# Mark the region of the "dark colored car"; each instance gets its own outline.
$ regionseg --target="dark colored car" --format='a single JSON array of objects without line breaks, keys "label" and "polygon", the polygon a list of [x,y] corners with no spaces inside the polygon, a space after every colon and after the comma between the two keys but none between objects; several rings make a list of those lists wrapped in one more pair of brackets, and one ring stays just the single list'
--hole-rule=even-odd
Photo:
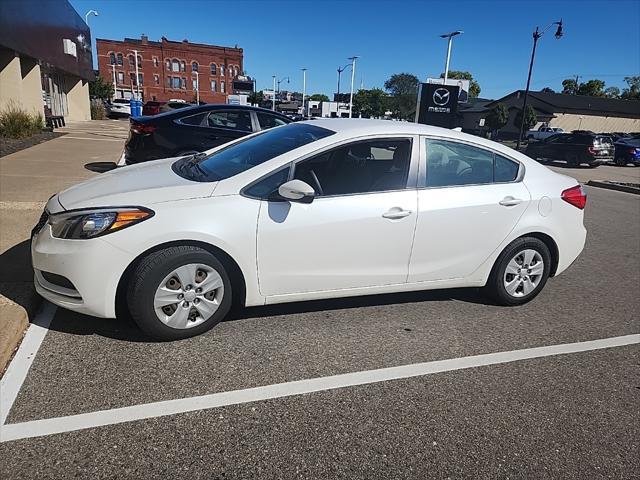
[{"label": "dark colored car", "polygon": [[605,162],[613,161],[614,157],[614,148],[612,139],[608,136],[582,131],[578,133],[574,132],[567,134],[559,134],[551,136],[539,142],[532,142],[528,144],[525,152],[530,158],[545,160],[555,160],[566,161],[569,166],[578,166],[581,164],[586,164],[591,167],[595,167]]},{"label": "dark colored car", "polygon": [[182,100],[170,100],[165,102],[163,101],[147,101],[143,106],[142,115],[155,115],[160,113],[169,112],[175,110],[191,106],[193,105]]},{"label": "dark colored car", "polygon": [[640,166],[640,138],[628,137],[623,137],[615,143],[615,162],[617,165],[624,166],[631,164],[636,166]]},{"label": "dark colored car", "polygon": [[281,114],[269,110],[247,106],[220,104],[207,104],[194,106],[155,115],[131,118],[129,136],[125,145],[125,163],[130,164],[151,160],[192,154],[204,151],[258,131],[290,123],[293,121]]}]

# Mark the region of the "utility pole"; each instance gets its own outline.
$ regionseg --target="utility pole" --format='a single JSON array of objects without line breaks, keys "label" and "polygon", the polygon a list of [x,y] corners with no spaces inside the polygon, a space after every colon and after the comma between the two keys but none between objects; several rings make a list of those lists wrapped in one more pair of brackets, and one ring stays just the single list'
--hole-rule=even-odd
[{"label": "utility pole", "polygon": [[114,90],[113,97],[114,99],[116,96],[117,85],[116,78],[116,73],[115,64],[113,64],[112,66],[111,64],[112,70],[113,82],[113,86]]},{"label": "utility pole", "polygon": [[273,86],[272,105],[272,110],[275,111],[276,109],[276,101],[275,97],[276,91],[276,76],[274,75],[272,76],[273,80]]},{"label": "utility pole", "polygon": [[141,98],[140,94],[139,75],[138,54],[138,50],[131,50],[134,52],[135,66],[135,72],[137,92],[137,100],[140,100]]},{"label": "utility pole", "polygon": [[448,77],[450,59],[452,43],[452,38],[465,32],[462,31],[456,31],[446,34],[440,35],[441,38],[448,38],[448,44],[444,76],[444,80],[443,84],[446,84]]},{"label": "utility pole", "polygon": [[192,72],[196,75],[196,86],[195,84],[196,90],[196,104],[198,105],[200,104],[199,89],[199,72],[195,71],[196,72]]}]

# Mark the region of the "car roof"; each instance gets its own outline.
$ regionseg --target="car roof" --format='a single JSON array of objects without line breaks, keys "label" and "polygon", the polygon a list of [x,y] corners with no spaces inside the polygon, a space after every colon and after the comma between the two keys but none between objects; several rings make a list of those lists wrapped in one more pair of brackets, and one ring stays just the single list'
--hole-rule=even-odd
[{"label": "car roof", "polygon": [[284,115],[278,112],[262,108],[245,105],[217,104],[204,104],[200,105],[194,105],[167,112],[165,112],[149,117],[149,120],[166,118],[174,116],[183,116],[185,113],[194,115],[200,113],[218,110],[238,110],[262,112],[278,116],[290,120]]}]

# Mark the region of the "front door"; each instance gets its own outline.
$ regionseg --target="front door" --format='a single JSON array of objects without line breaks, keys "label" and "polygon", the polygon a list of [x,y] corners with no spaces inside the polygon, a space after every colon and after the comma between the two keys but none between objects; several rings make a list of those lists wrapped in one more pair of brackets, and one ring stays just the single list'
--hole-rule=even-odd
[{"label": "front door", "polygon": [[270,296],[406,283],[408,264],[417,215],[417,192],[415,188],[415,175],[409,175],[412,157],[412,138],[392,138],[361,141],[334,148],[295,164],[289,177],[303,180],[313,187],[317,196],[310,204],[276,201],[263,201],[259,213],[257,238],[258,246],[258,272],[261,294]]}]

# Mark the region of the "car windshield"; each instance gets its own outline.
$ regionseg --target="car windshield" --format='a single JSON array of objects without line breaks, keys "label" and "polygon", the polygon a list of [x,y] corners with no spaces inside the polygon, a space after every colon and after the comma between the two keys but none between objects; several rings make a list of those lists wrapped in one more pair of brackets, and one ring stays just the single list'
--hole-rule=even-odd
[{"label": "car windshield", "polygon": [[184,178],[195,181],[203,182],[218,181],[231,177],[292,150],[334,134],[334,131],[308,124],[291,124],[268,130],[222,149],[208,156],[192,156],[183,158],[175,162],[172,167],[174,172]]}]

